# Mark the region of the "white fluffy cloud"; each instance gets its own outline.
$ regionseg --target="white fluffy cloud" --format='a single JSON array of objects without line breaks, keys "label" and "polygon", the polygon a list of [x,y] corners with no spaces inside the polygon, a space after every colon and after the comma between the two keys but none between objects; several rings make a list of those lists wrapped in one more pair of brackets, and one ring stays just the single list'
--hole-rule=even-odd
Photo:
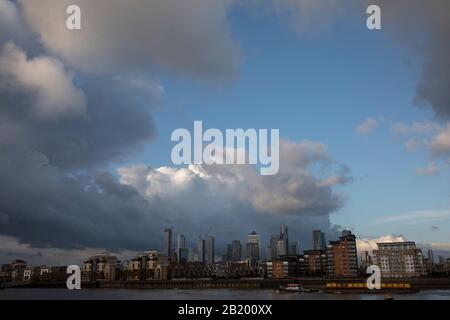
[{"label": "white fluffy cloud", "polygon": [[[208,203],[213,200],[216,206],[219,200],[238,202],[251,206],[255,211],[265,213],[301,215],[327,215],[331,212],[337,210],[343,204],[344,198],[340,194],[333,191],[333,186],[345,184],[350,179],[346,170],[340,167],[337,173],[332,171],[334,163],[323,144],[307,141],[299,143],[282,141],[280,147],[280,171],[278,175],[272,176],[261,176],[249,166],[216,166],[194,165],[184,168],[176,168],[164,167],[156,169],[152,169],[142,165],[119,169],[120,181],[124,184],[133,186],[144,196],[151,199],[156,197],[164,199],[171,199],[177,202],[183,199],[180,194],[191,197],[197,201],[201,198]],[[321,166],[330,170],[328,175],[320,176],[314,174],[313,166]]]},{"label": "white fluffy cloud", "polygon": [[58,60],[45,56],[41,56],[30,59],[27,58],[26,53],[12,43],[7,43],[2,49],[0,53],[0,87],[5,90],[22,91],[29,95],[35,115],[46,118],[52,118],[63,114],[80,115],[84,113],[86,105],[86,100],[83,92],[74,86],[73,81],[73,77]]},{"label": "white fluffy cloud", "polygon": [[[208,1],[198,0],[160,0],[152,1],[130,0],[126,1],[118,0],[39,0],[20,0],[27,21],[40,36],[42,42],[51,52],[60,56],[73,66],[86,72],[102,72],[129,71],[140,72],[161,66],[175,71],[215,77],[233,74],[239,61],[238,49],[232,40],[227,21],[227,15],[231,1],[227,0]],[[72,4],[80,5],[82,12],[82,30],[71,31],[64,27],[67,17],[66,8]]]},{"label": "white fluffy cloud", "polygon": [[372,251],[377,249],[377,243],[396,242],[405,242],[406,240],[404,236],[400,235],[401,236],[390,235],[386,235],[376,238],[368,238],[370,237],[357,238],[357,248],[358,252],[362,252],[367,251],[372,252]]}]

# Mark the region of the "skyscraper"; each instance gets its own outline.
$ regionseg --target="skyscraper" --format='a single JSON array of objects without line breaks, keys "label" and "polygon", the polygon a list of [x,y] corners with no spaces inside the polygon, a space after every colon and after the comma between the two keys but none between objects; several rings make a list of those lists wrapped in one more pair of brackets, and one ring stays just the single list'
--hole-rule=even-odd
[{"label": "skyscraper", "polygon": [[246,254],[248,258],[255,262],[260,261],[261,253],[260,237],[259,236],[255,231],[253,231],[248,235],[247,246],[245,246],[249,249],[247,250]]},{"label": "skyscraper", "polygon": [[313,244],[314,250],[326,250],[326,242],[325,235],[322,231],[318,230],[314,230],[313,233]]},{"label": "skyscraper", "polygon": [[199,238],[198,242],[197,251],[198,258],[198,262],[202,262],[200,263],[205,264],[206,260],[206,244],[204,239]]},{"label": "skyscraper", "polygon": [[178,234],[177,237],[177,244],[176,253],[178,262],[180,262],[180,251],[186,247],[185,244],[185,236],[181,234]]},{"label": "skyscraper", "polygon": [[277,253],[278,257],[277,258],[281,256],[287,255],[288,252],[287,251],[288,249],[286,245],[286,240],[282,239],[279,239],[277,242]]},{"label": "skyscraper", "polygon": [[206,247],[207,255],[207,263],[211,265],[213,265],[215,262],[215,240],[214,236],[209,235],[207,238],[207,249]]},{"label": "skyscraper", "polygon": [[294,241],[296,242],[291,243],[289,249],[289,254],[292,255],[299,255],[300,250],[298,241]]},{"label": "skyscraper", "polygon": [[434,258],[434,254],[432,249],[429,249],[428,252],[428,260],[433,264],[435,262]]},{"label": "skyscraper", "polygon": [[281,225],[280,230],[280,236],[278,241],[277,242],[277,253],[278,257],[283,255],[287,255],[289,252],[289,245],[288,234],[288,230],[286,225]]},{"label": "skyscraper", "polygon": [[273,261],[277,259],[278,257],[278,243],[279,237],[275,235],[272,235],[270,239],[270,256],[266,257],[269,261]]},{"label": "skyscraper", "polygon": [[241,261],[241,244],[239,240],[233,240],[231,246],[231,261],[236,262]]},{"label": "skyscraper", "polygon": [[164,244],[163,253],[167,255],[170,259],[172,251],[172,228],[166,228],[164,232]]}]

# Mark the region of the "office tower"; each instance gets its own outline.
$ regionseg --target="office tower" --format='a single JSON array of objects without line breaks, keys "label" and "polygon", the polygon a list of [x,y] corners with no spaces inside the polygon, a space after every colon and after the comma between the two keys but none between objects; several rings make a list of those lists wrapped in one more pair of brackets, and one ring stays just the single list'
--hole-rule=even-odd
[{"label": "office tower", "polygon": [[283,225],[281,225],[280,230],[280,236],[277,245],[277,252],[278,256],[286,255],[289,253],[289,249],[288,232],[287,226]]},{"label": "office tower", "polygon": [[272,261],[272,247],[269,245],[266,249],[266,260],[268,261]]},{"label": "office tower", "polygon": [[276,260],[278,257],[279,256],[278,251],[278,243],[279,237],[275,235],[272,235],[270,239],[270,249],[271,247],[270,254],[271,254],[270,257],[268,255],[268,260],[271,261]]},{"label": "office tower", "polygon": [[226,252],[223,258],[224,261],[231,261],[232,255],[232,246],[233,245],[229,244],[227,246]]},{"label": "office tower", "polygon": [[189,262],[189,249],[187,248],[180,248],[178,251],[178,263],[183,264]]},{"label": "office tower", "polygon": [[241,244],[239,240],[233,240],[231,246],[231,261],[236,262],[241,261]]},{"label": "office tower", "polygon": [[419,277],[426,274],[424,266],[423,257],[421,249],[416,248],[415,242],[392,242],[390,243],[377,243],[378,250],[373,250],[373,256],[374,264],[380,266],[382,277],[389,278],[400,278]]},{"label": "office tower", "polygon": [[258,234],[254,231],[248,235],[247,245],[248,244],[251,246],[247,246],[249,249],[246,254],[252,261],[257,262],[255,261],[260,261],[261,257],[261,251],[260,238]]},{"label": "office tower", "polygon": [[163,253],[169,257],[171,257],[172,249],[172,228],[166,228],[164,232],[164,246]]},{"label": "office tower", "polygon": [[433,265],[434,263],[434,254],[432,249],[429,249],[428,252],[428,257],[429,263],[430,261]]},{"label": "office tower", "polygon": [[361,257],[361,263],[362,267],[366,268],[371,265],[372,265],[372,259],[369,253],[369,251],[364,251],[364,252]]},{"label": "office tower", "polygon": [[318,230],[314,230],[313,233],[313,246],[314,250],[326,250],[326,244],[325,235],[322,231]]},{"label": "office tower", "polygon": [[183,248],[187,247],[184,245],[186,244],[185,240],[185,236],[182,234],[178,234],[177,237],[177,247],[178,249]]},{"label": "office tower", "polygon": [[194,249],[189,247],[188,249],[187,247],[188,253],[188,262],[194,262],[195,260],[195,256]]},{"label": "office tower", "polygon": [[331,277],[357,277],[358,267],[357,255],[356,242],[356,237],[349,231],[343,231],[341,236],[338,241],[331,241],[327,249],[327,275]]},{"label": "office tower", "polygon": [[200,262],[203,264],[205,264],[206,260],[206,245],[205,240],[200,238],[198,241],[197,252],[198,258],[197,258],[199,263]]},{"label": "office tower", "polygon": [[214,236],[207,236],[207,249],[206,247],[207,255],[207,262],[208,264],[213,265],[215,262],[215,240]]},{"label": "office tower", "polygon": [[286,245],[286,240],[284,239],[279,239],[277,242],[277,253],[278,257],[276,258],[287,255],[287,249],[288,249]]},{"label": "office tower", "polygon": [[291,243],[289,249],[289,254],[292,255],[299,255],[300,247],[299,249],[299,244],[296,240],[296,242]]},{"label": "office tower", "polygon": [[178,234],[177,237],[177,243],[176,254],[178,262],[180,262],[180,250],[185,248],[185,236],[181,234]]}]

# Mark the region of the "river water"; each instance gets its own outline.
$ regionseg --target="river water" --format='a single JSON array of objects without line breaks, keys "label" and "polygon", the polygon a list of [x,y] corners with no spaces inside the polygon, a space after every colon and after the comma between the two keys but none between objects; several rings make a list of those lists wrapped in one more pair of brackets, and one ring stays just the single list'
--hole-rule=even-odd
[{"label": "river water", "polygon": [[[383,300],[385,295],[369,294],[331,294],[309,293],[280,293],[275,290],[244,290],[222,289],[149,289],[145,290],[133,289],[84,289],[76,291],[70,291],[66,289],[32,289],[22,288],[20,289],[10,289],[0,290],[0,300],[111,300],[353,300]],[[438,290],[434,291],[422,291],[418,293],[410,294],[401,294],[393,295],[394,299],[399,300],[450,300],[450,290]]]}]

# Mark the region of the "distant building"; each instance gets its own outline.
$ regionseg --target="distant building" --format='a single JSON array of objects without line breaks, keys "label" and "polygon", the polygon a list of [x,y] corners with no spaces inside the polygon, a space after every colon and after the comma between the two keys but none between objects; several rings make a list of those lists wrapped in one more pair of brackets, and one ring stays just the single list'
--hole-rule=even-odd
[{"label": "distant building", "polygon": [[356,237],[350,231],[344,230],[341,236],[338,241],[331,241],[327,247],[327,276],[332,277],[341,277],[345,278],[352,277],[357,277],[358,273],[358,267],[356,243]]},{"label": "distant building", "polygon": [[197,246],[197,258],[199,263],[205,264],[206,260],[206,244],[205,240],[200,238],[198,241]]},{"label": "distant building", "polygon": [[313,246],[314,250],[326,250],[326,242],[325,235],[322,231],[318,230],[314,230],[313,233]]},{"label": "distant building", "polygon": [[168,256],[164,254],[160,254],[156,251],[148,251],[138,255],[130,261],[127,265],[126,272],[126,276],[127,280],[167,280],[169,277],[169,272],[170,260]]},{"label": "distant building", "polygon": [[299,255],[300,251],[299,243],[297,241],[290,244],[290,245],[288,254],[291,255]]},{"label": "distant building", "polygon": [[[115,280],[116,273],[116,269],[121,267],[117,258],[117,257],[112,255],[108,253],[104,253],[90,257],[84,261],[84,265],[81,271],[82,281],[108,280]],[[51,274],[52,272],[51,268],[41,268],[41,277],[45,277],[45,274]]]},{"label": "distant building", "polygon": [[171,257],[172,253],[172,228],[166,228],[164,232],[164,244],[163,253],[167,255],[169,257]]},{"label": "distant building", "polygon": [[214,236],[209,235],[208,237],[207,235],[206,251],[207,255],[206,260],[207,260],[207,264],[212,265],[214,265],[215,261],[215,240]]},{"label": "distant building", "polygon": [[179,248],[178,251],[178,263],[183,264],[189,262],[189,248]]},{"label": "distant building", "polygon": [[280,230],[280,235],[279,239],[277,243],[277,251],[278,257],[280,256],[289,254],[289,244],[288,229],[286,225],[281,225]]},{"label": "distant building", "polygon": [[279,258],[281,256],[287,255],[288,253],[287,241],[284,239],[279,239],[277,242],[277,258]]},{"label": "distant building", "polygon": [[285,256],[280,258],[280,260],[270,261],[266,262],[266,270],[268,278],[278,279],[295,277],[300,275],[300,266],[299,261],[297,256]]},{"label": "distant building", "polygon": [[260,239],[259,235],[254,231],[248,235],[248,239],[246,245],[246,258],[250,259],[252,264],[253,265],[255,265],[260,261],[261,253]]},{"label": "distant building", "polygon": [[382,277],[389,278],[403,278],[418,277],[426,275],[426,270],[425,272],[423,257],[421,249],[416,248],[415,242],[392,242],[390,243],[377,243],[378,250],[373,250],[374,260],[374,264],[378,265],[381,269]]},{"label": "distant building", "polygon": [[433,250],[431,249],[429,249],[428,252],[428,258],[429,262],[433,264],[435,263]]},{"label": "distant building", "polygon": [[311,276],[315,276],[319,277],[325,275],[327,270],[327,258],[326,251],[322,250],[305,250],[303,256],[300,257],[300,262],[302,265],[302,275]]},{"label": "distant building", "polygon": [[8,282],[12,281],[12,265],[10,264],[3,264],[1,265],[0,274],[0,281]]},{"label": "distant building", "polygon": [[366,268],[371,265],[373,264],[372,258],[368,251],[364,251],[362,255],[361,256],[361,266],[362,268]]},{"label": "distant building", "polygon": [[234,262],[238,262],[241,261],[242,256],[241,253],[242,247],[241,249],[241,244],[239,240],[233,240],[231,246],[231,257],[230,261]]},{"label": "distant building", "polygon": [[12,260],[11,265],[12,270],[11,275],[12,281],[23,281],[24,272],[27,266],[27,262],[25,260],[17,259],[13,261]]},{"label": "distant building", "polygon": [[177,237],[177,246],[176,251],[177,261],[180,262],[180,250],[185,248],[186,246],[185,236],[182,234],[178,234]]},{"label": "distant building", "polygon": [[272,261],[277,259],[279,255],[278,254],[278,243],[279,237],[275,235],[272,235],[270,239],[270,245],[268,246],[267,255],[267,261]]},{"label": "distant building", "polygon": [[187,247],[188,255],[188,262],[194,262],[195,260],[195,254],[194,249],[189,247],[188,249]]}]

